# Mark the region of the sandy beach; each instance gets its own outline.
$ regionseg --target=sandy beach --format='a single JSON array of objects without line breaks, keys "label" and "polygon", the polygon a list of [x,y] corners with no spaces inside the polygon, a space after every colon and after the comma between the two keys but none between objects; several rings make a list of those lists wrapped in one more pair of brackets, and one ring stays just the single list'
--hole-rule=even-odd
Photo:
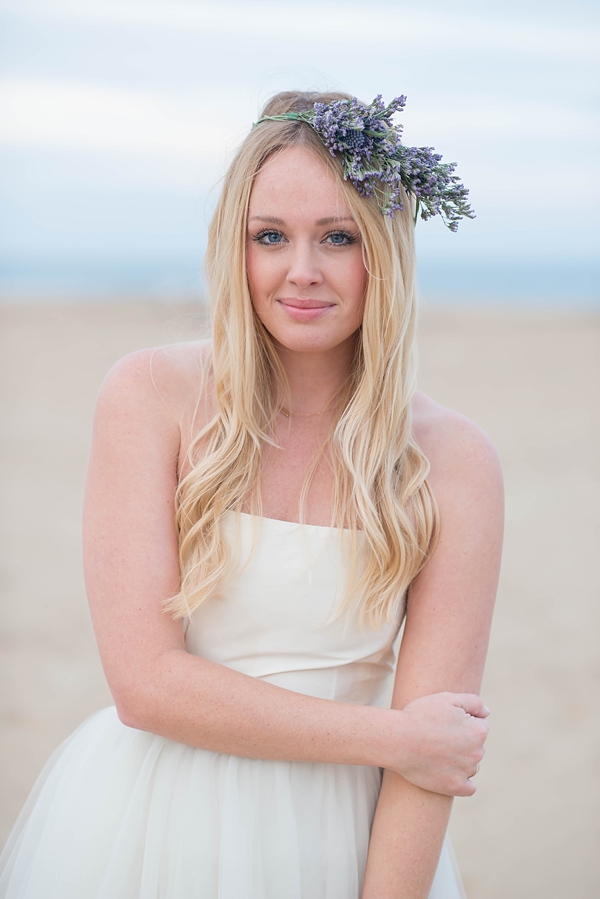
[{"label": "sandy beach", "polygon": [[[600,671],[599,660],[600,430],[600,313],[432,308],[422,313],[420,332],[420,387],[436,399],[476,420],[496,442],[503,462],[507,491],[507,524],[505,558],[483,696],[492,711],[492,730],[474,799],[456,801],[451,830],[469,899],[592,899],[600,895]],[[206,331],[203,317],[192,304],[124,303],[2,305],[1,367],[2,590],[0,723],[2,728],[0,841],[4,840],[30,788],[52,750],[93,711],[111,703],[96,651],[84,595],[80,556],[80,509],[94,398],[104,374],[113,362],[134,349],[195,338]]]}]

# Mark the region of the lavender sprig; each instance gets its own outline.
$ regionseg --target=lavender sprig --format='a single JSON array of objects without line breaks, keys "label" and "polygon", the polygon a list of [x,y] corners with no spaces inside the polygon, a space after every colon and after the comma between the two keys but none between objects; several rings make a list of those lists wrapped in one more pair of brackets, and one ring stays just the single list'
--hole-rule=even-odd
[{"label": "lavender sprig", "polygon": [[380,94],[367,106],[356,98],[334,101],[329,104],[315,103],[313,109],[262,117],[256,125],[266,120],[306,122],[317,132],[332,155],[338,155],[342,158],[344,179],[351,181],[362,196],[376,196],[383,213],[392,217],[396,210],[403,210],[401,187],[416,200],[416,216],[426,220],[438,214],[450,230],[456,232],[460,218],[475,218],[474,213],[468,203],[468,191],[454,173],[456,164],[442,162],[442,157],[429,147],[406,147],[401,143],[402,125],[394,125],[391,121],[393,114],[404,109],[407,97],[399,96],[386,106]]}]

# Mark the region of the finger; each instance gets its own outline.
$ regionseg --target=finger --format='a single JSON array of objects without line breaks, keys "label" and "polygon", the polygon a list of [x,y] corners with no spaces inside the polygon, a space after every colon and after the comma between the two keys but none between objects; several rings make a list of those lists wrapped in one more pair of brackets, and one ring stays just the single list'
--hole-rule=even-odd
[{"label": "finger", "polygon": [[454,704],[463,709],[466,713],[478,718],[486,718],[490,713],[489,709],[484,705],[480,697],[475,694],[455,694]]},{"label": "finger", "polygon": [[473,782],[469,779],[467,779],[462,786],[459,792],[458,791],[455,795],[459,797],[469,797],[475,794],[477,788]]},{"label": "finger", "polygon": [[472,715],[469,717],[473,717],[473,725],[477,734],[482,737],[483,741],[487,739],[489,732],[490,727],[487,719],[483,718],[476,718]]}]

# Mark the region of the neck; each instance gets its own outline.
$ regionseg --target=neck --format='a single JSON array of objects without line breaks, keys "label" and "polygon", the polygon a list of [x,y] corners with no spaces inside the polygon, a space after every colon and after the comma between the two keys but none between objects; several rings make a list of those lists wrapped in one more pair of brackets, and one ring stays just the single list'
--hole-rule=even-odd
[{"label": "neck", "polygon": [[285,408],[296,414],[302,415],[325,412],[333,404],[334,398],[341,392],[349,375],[354,351],[354,338],[331,350],[311,353],[293,351],[281,346],[276,347],[280,359],[287,376],[290,395],[283,397]]}]

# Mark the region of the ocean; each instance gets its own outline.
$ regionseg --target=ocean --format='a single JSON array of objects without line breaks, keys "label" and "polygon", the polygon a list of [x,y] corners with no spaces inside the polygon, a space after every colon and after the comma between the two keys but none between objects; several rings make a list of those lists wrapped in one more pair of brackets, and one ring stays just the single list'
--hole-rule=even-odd
[{"label": "ocean", "polygon": [[[164,301],[201,297],[205,294],[201,257],[188,255],[183,257],[63,258],[40,257],[0,259],[0,300],[6,302],[82,302],[127,296]],[[579,261],[555,259],[493,259],[455,260],[426,258],[419,263],[419,293],[424,303],[472,305],[511,305],[587,307],[600,307],[600,262],[588,259]]]}]

